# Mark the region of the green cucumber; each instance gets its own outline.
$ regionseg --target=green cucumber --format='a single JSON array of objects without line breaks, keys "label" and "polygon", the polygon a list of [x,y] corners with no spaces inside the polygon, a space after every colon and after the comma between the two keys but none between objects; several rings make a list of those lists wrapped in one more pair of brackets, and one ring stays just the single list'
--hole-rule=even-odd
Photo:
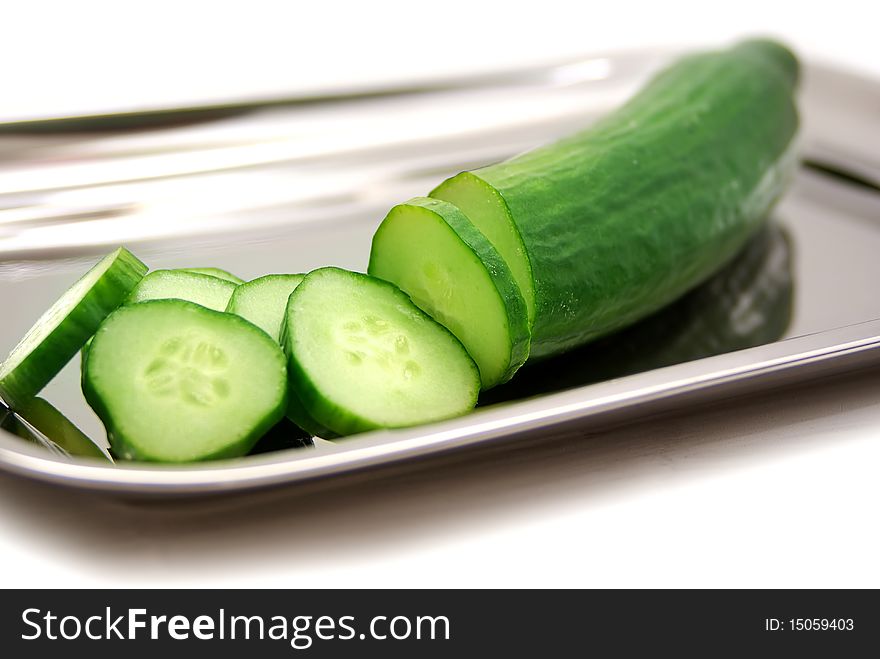
[{"label": "green cucumber", "polygon": [[476,403],[480,382],[478,369],[461,344],[450,332],[429,317],[395,286],[367,275],[329,267],[310,272],[290,296],[282,332],[291,386],[308,412],[316,421],[341,436],[378,428],[411,426],[461,415],[471,410]]},{"label": "green cucumber", "polygon": [[[756,231],[793,174],[796,165],[793,144],[799,123],[794,100],[798,66],[792,53],[771,41],[747,41],[723,51],[700,53],[680,59],[658,75],[624,106],[581,133],[497,164],[461,174],[441,184],[430,195],[454,203],[487,236],[507,262],[532,312],[531,356],[537,358],[563,352],[635,322],[680,297],[727,263]],[[414,240],[410,250],[431,253],[435,249],[431,242]],[[449,286],[467,287],[467,277],[463,272]]]},{"label": "green cucumber", "polygon": [[159,299],[121,307],[103,322],[91,342],[83,376],[83,393],[105,426],[114,455],[124,459],[167,462],[186,462],[244,455],[283,415],[286,407],[287,379],[284,355],[279,346],[261,330],[242,318],[178,299]]},{"label": "green cucumber", "polygon": [[774,342],[783,337],[791,321],[794,295],[791,248],[785,232],[772,221],[766,225],[727,266],[682,298],[630,327],[563,355],[529,364],[507,385],[497,388],[481,398],[481,404],[491,404],[554,392]]},{"label": "green cucumber", "polygon": [[224,311],[237,285],[229,281],[210,275],[181,270],[156,270],[146,275],[132,292],[125,304],[132,304],[154,299],[178,299],[195,303],[216,311]]},{"label": "green cucumber", "polygon": [[456,207],[446,202],[425,198],[416,198],[391,210],[374,235],[368,271],[371,275],[393,283],[409,295],[418,306],[451,331],[464,345],[480,369],[482,386],[486,389],[507,381],[529,356],[529,321],[523,297],[506,263],[491,244]]},{"label": "green cucumber", "polygon": [[233,293],[226,308],[227,312],[234,313],[248,320],[265,331],[276,341],[280,340],[281,328],[289,296],[305,276],[301,274],[276,274],[263,276],[238,286]]},{"label": "green cucumber", "polygon": [[245,283],[245,280],[225,270],[214,267],[196,267],[192,268],[183,268],[177,269],[185,272],[189,272],[211,276],[233,283],[237,285]]},{"label": "green cucumber", "polygon": [[37,397],[30,400],[22,409],[15,413],[16,423],[13,431],[21,437],[55,449],[59,448],[68,456],[95,458],[107,461],[111,459],[100,447],[69,420],[65,415],[43,398]]},{"label": "green cucumber", "polygon": [[12,408],[22,408],[62,369],[94,333],[101,322],[125,300],[147,271],[147,267],[126,249],[121,247],[103,258],[59,298],[38,320],[0,366],[0,397]]}]

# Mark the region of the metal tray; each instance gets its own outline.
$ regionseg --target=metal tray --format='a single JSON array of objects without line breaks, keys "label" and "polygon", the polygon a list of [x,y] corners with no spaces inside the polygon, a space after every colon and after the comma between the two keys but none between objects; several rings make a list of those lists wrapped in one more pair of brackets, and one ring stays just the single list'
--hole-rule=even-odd
[{"label": "metal tray", "polygon": [[[215,264],[247,277],[273,272],[304,271],[327,263],[364,270],[372,232],[392,203],[424,192],[448,174],[502,158],[576,129],[620,102],[673,54],[664,52],[636,52],[580,60],[531,70],[449,80],[431,87],[376,90],[341,97],[299,98],[237,107],[220,117],[187,110],[187,116],[125,117],[125,129],[93,119],[0,126],[0,348],[5,352],[92,259],[111,245],[125,243],[153,267]],[[804,167],[767,228],[726,270],[662,313],[623,333],[561,359],[529,367],[506,386],[486,394],[476,412],[456,420],[404,430],[372,432],[333,443],[315,439],[313,446],[185,467],[103,463],[63,455],[0,430],[0,469],[64,486],[121,494],[175,496],[220,493],[309,481],[481,447],[502,448],[520,440],[535,442],[561,430],[578,432],[599,425],[880,363],[880,301],[873,288],[880,275],[880,129],[880,85],[816,63],[806,64],[802,94]],[[81,399],[77,363],[71,363],[47,388],[44,395],[92,437],[104,436],[100,424]]]}]

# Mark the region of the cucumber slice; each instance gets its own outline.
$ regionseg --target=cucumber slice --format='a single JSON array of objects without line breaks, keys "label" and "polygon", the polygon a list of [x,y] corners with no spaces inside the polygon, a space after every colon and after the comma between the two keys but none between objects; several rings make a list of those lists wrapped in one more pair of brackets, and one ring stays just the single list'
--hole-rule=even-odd
[{"label": "cucumber slice", "polygon": [[74,456],[96,458],[106,461],[110,460],[109,456],[92,440],[70,421],[65,415],[43,398],[37,397],[30,400],[23,409],[16,413],[17,421],[15,431],[17,435],[42,443],[49,443],[62,449],[67,455]]},{"label": "cucumber slice", "polygon": [[237,287],[233,293],[226,308],[227,312],[234,313],[248,320],[265,331],[276,341],[280,340],[281,328],[289,296],[305,276],[301,274],[277,274],[260,277]]},{"label": "cucumber slice", "polygon": [[288,405],[286,411],[286,417],[292,422],[311,436],[318,437],[325,439],[335,439],[341,435],[328,428],[316,420],[307,409],[295,387],[290,387],[288,393]]},{"label": "cucumber slice", "polygon": [[342,435],[385,427],[404,427],[458,416],[472,410],[479,392],[479,372],[473,361],[456,338],[414,305],[408,297],[393,285],[366,275],[333,268],[322,268],[309,274],[290,296],[282,334],[292,387],[309,414],[321,424]]},{"label": "cucumber slice", "polygon": [[130,304],[157,299],[178,299],[195,303],[216,311],[224,311],[237,285],[231,282],[209,275],[181,270],[156,270],[146,275],[132,292],[125,304]]},{"label": "cucumber slice", "polygon": [[245,280],[223,269],[212,267],[196,267],[194,268],[179,268],[180,271],[202,274],[215,277],[235,284],[237,285],[245,283]]},{"label": "cucumber slice", "polygon": [[23,408],[67,363],[94,333],[103,319],[124,301],[147,271],[147,267],[125,248],[119,248],[103,258],[58,299],[38,320],[0,366],[0,397],[12,408]]},{"label": "cucumber slice", "polygon": [[167,462],[185,462],[243,455],[285,414],[287,382],[285,360],[279,345],[255,326],[237,316],[208,309],[197,304],[175,299],[149,301],[120,308],[102,323],[89,348],[83,376],[83,390],[87,400],[104,423],[114,454],[121,458]]},{"label": "cucumber slice", "polygon": [[[274,339],[280,342],[284,317],[289,296],[304,278],[303,274],[275,274],[261,277],[239,286],[230,299],[226,311],[243,317],[267,332]],[[326,438],[334,438],[338,435],[315,420],[301,403],[295,391],[290,390],[287,410],[286,414],[289,420],[311,435]]]},{"label": "cucumber slice", "polygon": [[523,239],[508,211],[506,203],[498,191],[470,172],[462,173],[442,183],[430,193],[430,197],[450,202],[464,212],[468,218],[487,238],[497,250],[508,266],[522,294],[527,308],[530,328],[534,322],[535,312],[535,291],[532,269]]},{"label": "cucumber slice", "polygon": [[426,198],[416,198],[391,210],[373,237],[369,268],[370,274],[393,283],[407,293],[417,305],[450,330],[464,345],[479,367],[483,388],[487,389],[508,380],[528,357],[530,335],[527,309],[521,292],[507,264],[483,234],[452,203]]}]

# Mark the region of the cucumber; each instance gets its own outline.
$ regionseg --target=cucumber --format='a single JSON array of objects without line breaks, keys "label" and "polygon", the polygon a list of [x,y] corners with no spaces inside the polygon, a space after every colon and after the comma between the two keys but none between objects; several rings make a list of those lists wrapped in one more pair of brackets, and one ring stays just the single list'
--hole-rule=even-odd
[{"label": "cucumber", "polygon": [[126,249],[121,247],[103,258],[60,297],[37,321],[0,366],[0,396],[9,406],[17,409],[22,408],[59,372],[94,333],[101,322],[126,299],[147,271],[147,267]]},{"label": "cucumber", "polygon": [[111,459],[100,447],[69,420],[65,415],[43,398],[37,397],[27,402],[24,408],[15,413],[16,422],[12,431],[21,437],[48,447],[54,450],[61,449],[65,455],[100,459],[104,461]]},{"label": "cucumber", "polygon": [[419,307],[450,330],[463,344],[479,367],[482,387],[487,389],[507,381],[529,356],[529,321],[523,297],[506,263],[491,244],[454,205],[441,201],[425,198],[416,198],[391,209],[373,237],[368,273],[393,283],[407,293]]},{"label": "cucumber", "polygon": [[154,299],[178,299],[195,303],[216,311],[224,311],[237,285],[229,281],[210,275],[180,270],[156,270],[146,275],[132,292],[125,304],[132,304]]},{"label": "cucumber", "polygon": [[227,312],[234,313],[248,320],[265,331],[276,341],[280,341],[281,327],[289,296],[305,276],[301,274],[277,274],[263,276],[238,286],[233,293],[226,308]]},{"label": "cucumber", "polygon": [[121,307],[103,322],[91,342],[83,376],[83,393],[105,426],[114,455],[124,459],[166,462],[186,462],[244,455],[285,414],[287,386],[285,359],[279,345],[255,326],[241,318],[178,299],[159,299]]},{"label": "cucumber", "polygon": [[[793,144],[798,125],[794,96],[798,72],[797,60],[786,48],[771,41],[746,41],[724,51],[700,53],[679,60],[657,76],[624,106],[581,133],[497,164],[455,176],[437,187],[430,195],[454,204],[486,235],[507,262],[532,313],[531,357],[538,358],[560,353],[631,324],[675,300],[726,264],[755,232],[791,178],[796,165]],[[410,250],[432,254],[434,244],[414,238]],[[468,286],[467,274],[461,273],[448,283],[454,289]],[[408,262],[419,259],[407,253]]]},{"label": "cucumber", "polygon": [[310,272],[290,296],[282,332],[291,386],[310,415],[319,423],[341,436],[378,428],[410,426],[457,416],[468,412],[476,403],[480,382],[478,369],[461,344],[448,330],[436,323],[395,286],[367,275],[330,267]]},{"label": "cucumber", "polygon": [[481,397],[480,404],[489,404],[549,393],[774,342],[784,337],[792,317],[794,294],[791,247],[784,231],[772,221],[754,237],[731,263],[681,299],[626,329],[560,356],[529,364],[509,383]]},{"label": "cucumber", "polygon": [[212,276],[238,285],[245,283],[245,280],[223,269],[212,267],[196,267],[192,268],[181,268],[177,270]]}]

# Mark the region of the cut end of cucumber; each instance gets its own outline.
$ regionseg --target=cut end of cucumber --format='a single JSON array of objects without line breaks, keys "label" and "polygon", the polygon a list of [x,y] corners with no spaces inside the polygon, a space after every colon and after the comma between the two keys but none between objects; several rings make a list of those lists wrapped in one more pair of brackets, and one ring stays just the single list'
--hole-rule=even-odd
[{"label": "cut end of cucumber", "polygon": [[192,302],[216,311],[225,311],[237,284],[211,275],[182,270],[156,270],[146,275],[132,292],[125,304],[132,304],[149,300],[164,299],[177,299]]},{"label": "cut end of cucumber", "polygon": [[65,292],[36,322],[0,366],[0,396],[8,405],[18,408],[25,406],[63,367],[89,339],[106,316],[122,303],[147,271],[147,267],[125,248],[121,247],[103,258]]},{"label": "cut end of cucumber", "polygon": [[523,296],[527,309],[530,326],[533,324],[535,315],[535,292],[531,267],[523,240],[503,197],[496,189],[472,172],[463,172],[445,181],[430,193],[430,197],[449,202],[458,208],[490,242],[507,264]]},{"label": "cut end of cucumber", "polygon": [[235,315],[212,311],[199,305],[175,299],[149,301],[120,308],[101,325],[89,348],[83,379],[85,397],[106,426],[114,453],[121,458],[167,462],[183,462],[245,455],[256,441],[285,414],[287,385],[285,358],[279,346],[257,327]]},{"label": "cut end of cucumber", "polygon": [[406,295],[391,284],[366,275],[333,268],[322,268],[309,274],[290,296],[283,335],[292,387],[304,409],[319,424],[342,436],[377,428],[410,426],[462,415],[474,407],[479,390],[479,374],[473,361],[456,338],[416,307]]},{"label": "cut end of cucumber", "polygon": [[508,380],[529,356],[529,320],[521,293],[503,259],[480,231],[453,205],[441,200],[418,198],[392,209],[373,238],[369,269],[370,274],[393,283],[409,295],[418,306],[451,331],[464,345],[479,367],[483,388],[489,388]]}]

